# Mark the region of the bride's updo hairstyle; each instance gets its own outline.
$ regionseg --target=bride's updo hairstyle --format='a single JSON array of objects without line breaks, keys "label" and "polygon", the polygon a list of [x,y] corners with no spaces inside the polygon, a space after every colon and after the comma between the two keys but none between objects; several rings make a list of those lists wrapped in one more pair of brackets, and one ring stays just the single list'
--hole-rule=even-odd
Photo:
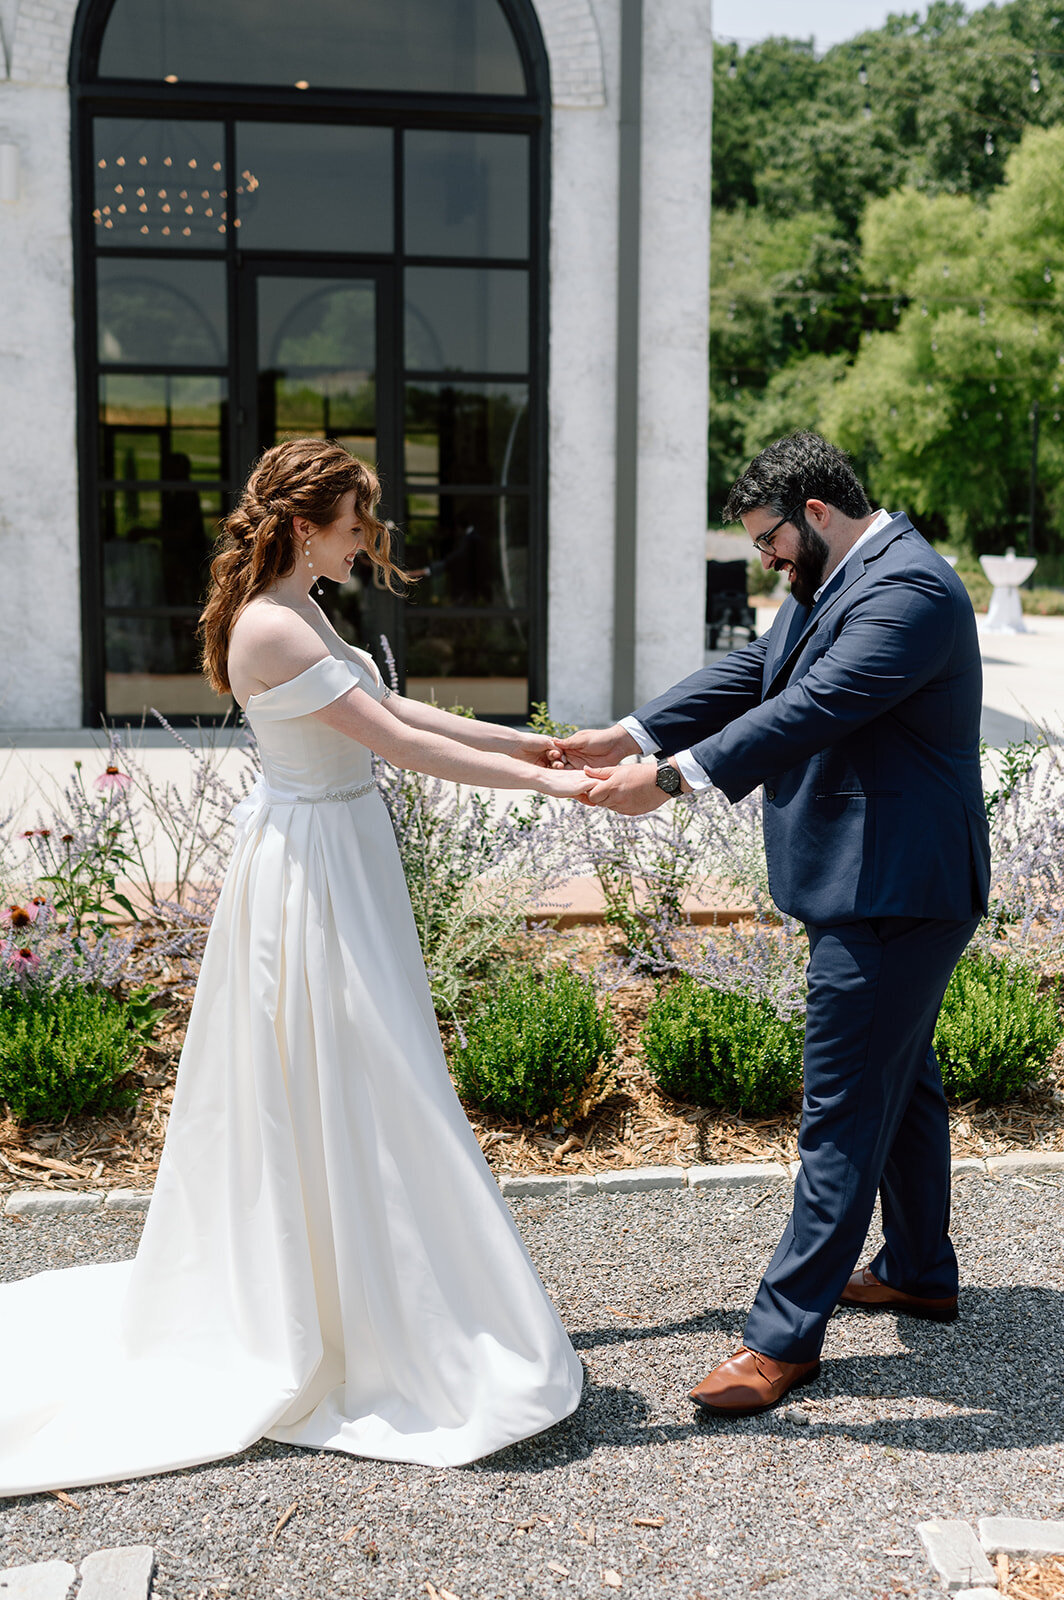
[{"label": "bride's updo hairstyle", "polygon": [[335,520],[342,497],[352,489],[355,494],[355,512],[363,528],[366,553],[386,585],[397,591],[405,575],[391,559],[389,530],[374,514],[381,492],[374,472],[337,444],[312,438],[288,440],[265,451],[253,468],[237,506],[225,520],[212,567],[207,601],[200,620],[204,672],[216,693],[230,693],[227,659],[232,626],[246,602],[295,569],[299,544],[292,522],[296,515],[321,528]]}]

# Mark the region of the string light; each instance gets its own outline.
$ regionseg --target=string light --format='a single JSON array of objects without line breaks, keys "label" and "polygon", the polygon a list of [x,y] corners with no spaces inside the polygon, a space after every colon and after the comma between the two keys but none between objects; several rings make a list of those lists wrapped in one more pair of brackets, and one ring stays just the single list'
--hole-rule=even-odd
[{"label": "string light", "polygon": [[1038,94],[1041,90],[1041,84],[1036,57],[1032,61],[1030,84],[1031,94]]},{"label": "string light", "polygon": [[993,137],[989,130],[985,133],[984,146],[984,151],[987,156],[993,156],[995,149],[995,145]]},{"label": "string light", "polygon": [[[177,160],[177,170],[188,174],[186,182],[201,187],[170,189],[176,156],[158,145],[171,136],[169,123],[148,123],[132,129],[126,137],[146,141],[150,154],[100,156],[97,160],[96,204],[92,214],[96,226],[114,232],[111,205],[127,191],[123,181],[111,182],[112,172],[120,181],[128,164],[137,168],[140,182],[136,188],[135,217],[129,216],[126,225],[136,222],[141,237],[208,239],[213,244],[218,233],[225,235],[229,221],[228,189],[220,186],[224,177],[222,161],[200,153],[181,155]],[[244,211],[252,205],[261,180],[247,168],[237,189]],[[128,218],[124,199],[114,207],[120,219]],[[241,220],[234,218],[231,224],[238,229]],[[187,129],[182,131],[186,142],[190,136]]]}]

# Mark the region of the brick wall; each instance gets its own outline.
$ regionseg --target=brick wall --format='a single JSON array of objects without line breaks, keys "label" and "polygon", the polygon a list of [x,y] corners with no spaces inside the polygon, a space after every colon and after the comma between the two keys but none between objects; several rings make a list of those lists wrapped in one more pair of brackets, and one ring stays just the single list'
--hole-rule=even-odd
[{"label": "brick wall", "polygon": [[46,86],[61,86],[67,82],[71,35],[77,0],[19,0],[15,15],[13,38],[8,41],[11,63],[11,81]]}]

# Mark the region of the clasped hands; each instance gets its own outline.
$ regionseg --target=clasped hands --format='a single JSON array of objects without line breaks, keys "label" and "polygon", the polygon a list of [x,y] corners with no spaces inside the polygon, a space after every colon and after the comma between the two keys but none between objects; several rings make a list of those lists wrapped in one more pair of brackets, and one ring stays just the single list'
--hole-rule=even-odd
[{"label": "clasped hands", "polygon": [[534,756],[530,749],[527,755],[539,764],[555,771],[583,772],[588,781],[587,789],[573,796],[588,805],[607,808],[621,815],[634,816],[645,814],[661,806],[669,797],[656,783],[656,763],[622,763],[626,757],[640,753],[639,746],[625,728],[617,724],[608,728],[583,730],[564,738],[545,740]]}]

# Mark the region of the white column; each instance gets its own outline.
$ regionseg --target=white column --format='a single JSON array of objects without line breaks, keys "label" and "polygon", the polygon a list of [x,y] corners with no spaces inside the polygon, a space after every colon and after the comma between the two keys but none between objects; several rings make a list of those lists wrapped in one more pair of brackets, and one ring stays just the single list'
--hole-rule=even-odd
[{"label": "white column", "polygon": [[18,194],[0,205],[0,546],[0,729],[73,728],[81,723],[81,656],[68,90],[64,86],[0,82],[0,141],[18,148]]},{"label": "white column", "polygon": [[637,508],[635,680],[638,704],[701,665],[703,652],[707,470],[710,171],[712,51],[710,0],[651,1],[644,4],[642,101],[643,129],[640,301],[640,375]]},{"label": "white column", "polygon": [[555,102],[552,115],[550,259],[549,441],[548,700],[553,716],[582,725],[599,725],[609,716],[611,693],[615,431],[617,212],[617,123],[616,86],[619,69],[619,0],[595,0],[594,11],[604,66],[604,94],[588,95],[586,104],[558,103],[564,63],[552,55],[551,70]]}]

